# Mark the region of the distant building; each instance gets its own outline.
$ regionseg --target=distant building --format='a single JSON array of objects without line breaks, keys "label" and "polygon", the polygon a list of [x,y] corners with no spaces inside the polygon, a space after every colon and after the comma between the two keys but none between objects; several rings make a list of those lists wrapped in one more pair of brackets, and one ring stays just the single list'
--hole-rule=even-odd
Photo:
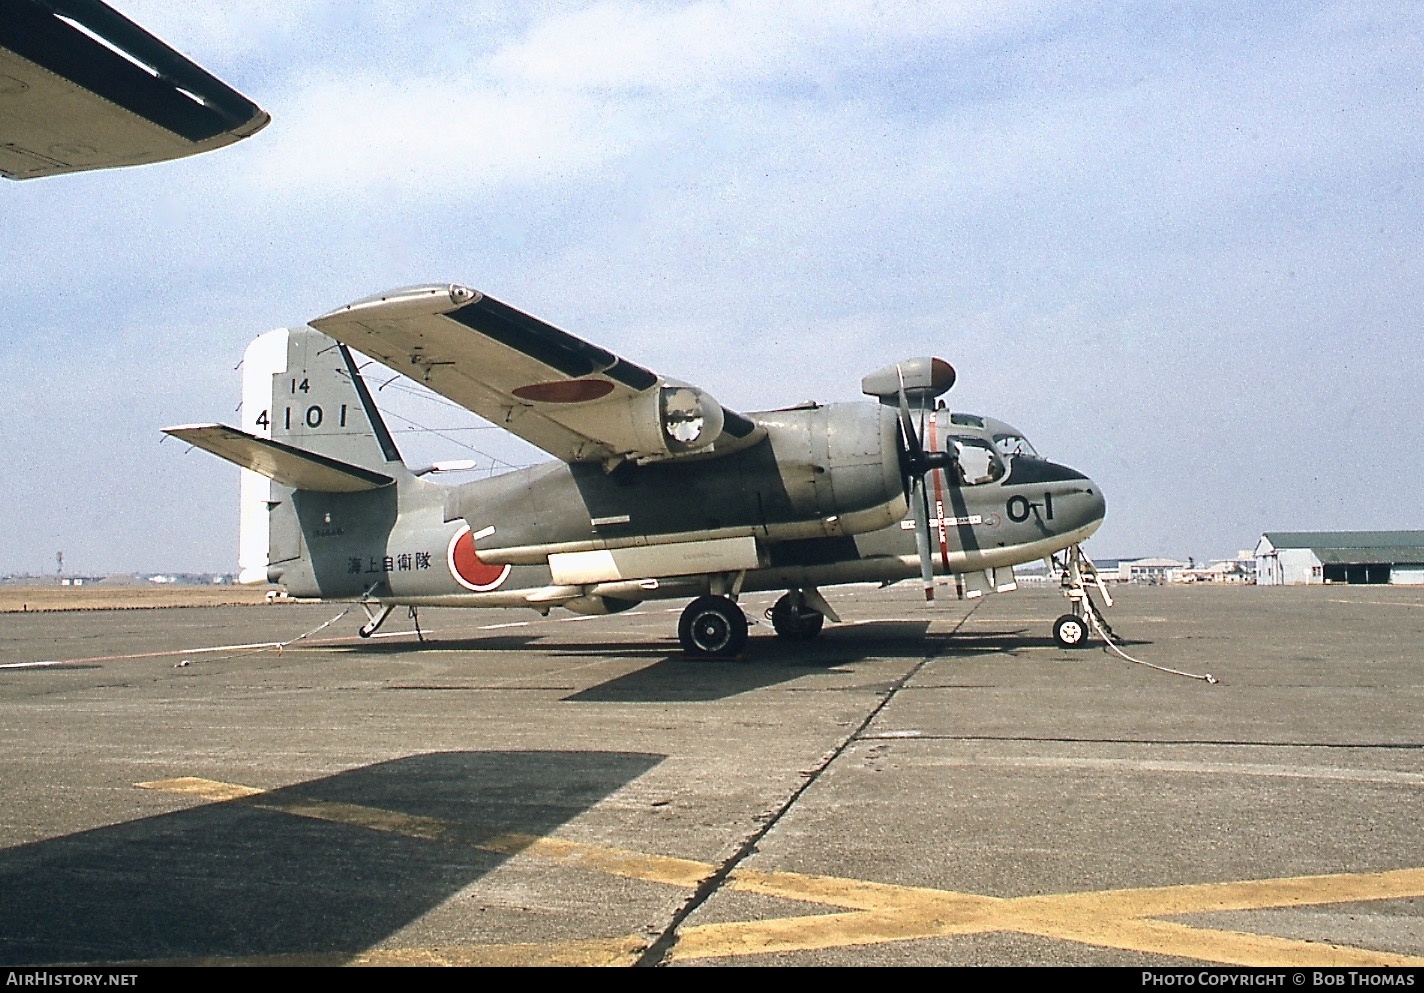
[{"label": "distant building", "polygon": [[1252,550],[1240,550],[1235,558],[1230,559],[1212,560],[1208,565],[1179,571],[1177,577],[1179,581],[1198,583],[1237,584],[1250,584],[1255,582],[1256,560]]},{"label": "distant building", "polygon": [[1256,580],[1259,585],[1286,585],[1330,583],[1424,585],[1424,530],[1406,531],[1312,532],[1266,532],[1255,547]]},{"label": "distant building", "polygon": [[1144,558],[1135,560],[1120,560],[1117,567],[1117,581],[1136,583],[1161,583],[1178,581],[1179,573],[1191,567],[1189,562],[1165,558]]}]

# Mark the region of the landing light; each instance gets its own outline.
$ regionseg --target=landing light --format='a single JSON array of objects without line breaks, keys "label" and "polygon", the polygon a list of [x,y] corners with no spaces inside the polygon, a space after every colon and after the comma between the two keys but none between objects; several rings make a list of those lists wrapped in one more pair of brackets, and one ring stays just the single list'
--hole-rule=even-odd
[{"label": "landing light", "polygon": [[685,446],[695,445],[702,436],[706,425],[706,414],[700,392],[694,389],[681,387],[664,388],[662,393],[663,427],[669,439]]}]

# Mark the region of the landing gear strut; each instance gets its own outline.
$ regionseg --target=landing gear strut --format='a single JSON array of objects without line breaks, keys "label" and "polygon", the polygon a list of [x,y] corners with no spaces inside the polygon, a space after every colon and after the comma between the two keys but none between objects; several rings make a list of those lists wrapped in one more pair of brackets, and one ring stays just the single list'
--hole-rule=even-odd
[{"label": "landing gear strut", "polygon": [[727,596],[705,595],[693,600],[682,613],[679,625],[679,639],[685,653],[694,658],[728,658],[739,655],[747,641],[748,622],[740,607]]},{"label": "landing gear strut", "polygon": [[780,637],[789,640],[809,640],[814,638],[821,632],[825,619],[823,614],[808,604],[805,594],[799,590],[793,590],[778,599],[769,612],[769,616],[776,634]]},{"label": "landing gear strut", "polygon": [[361,627],[357,632],[362,639],[369,638],[377,631],[395,608],[395,604],[376,604],[374,610],[371,603],[362,600],[361,606],[368,619],[366,624]]}]

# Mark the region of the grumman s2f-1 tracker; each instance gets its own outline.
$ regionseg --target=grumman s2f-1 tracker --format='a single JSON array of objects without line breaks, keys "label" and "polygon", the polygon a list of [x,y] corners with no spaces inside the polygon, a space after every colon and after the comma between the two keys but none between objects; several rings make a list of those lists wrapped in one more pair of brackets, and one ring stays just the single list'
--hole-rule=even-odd
[{"label": "grumman s2f-1 tracker", "polygon": [[[818,590],[827,585],[921,579],[927,601],[935,598],[934,574],[952,575],[959,597],[1013,590],[1013,565],[1066,553],[1073,610],[1054,624],[1055,639],[1066,647],[1086,642],[1092,606],[1083,592],[1078,545],[1100,527],[1106,503],[1092,479],[1038,456],[1022,433],[998,420],[951,411],[935,401],[955,383],[954,369],[937,357],[906,360],[865,376],[861,388],[877,402],[815,404],[743,414],[723,406],[702,389],[668,379],[462,285],[406,288],[356,301],[298,328],[264,333],[245,352],[241,430],[217,424],[178,426],[165,432],[242,466],[240,581],[279,583],[293,596],[363,601],[368,637],[397,605],[562,608],[585,614],[615,613],[647,600],[691,598],[677,629],[687,655],[735,657],[746,644],[748,622],[736,599],[746,591],[787,590],[770,613],[781,638],[813,638],[836,613]],[[405,465],[358,369],[353,349],[541,448],[559,460],[485,479],[444,486]]]}]

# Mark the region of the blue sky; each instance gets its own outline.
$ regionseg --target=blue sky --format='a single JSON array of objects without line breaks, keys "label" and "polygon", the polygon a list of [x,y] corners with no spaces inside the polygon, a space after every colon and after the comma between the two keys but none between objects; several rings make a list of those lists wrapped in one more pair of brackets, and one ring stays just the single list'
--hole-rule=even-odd
[{"label": "blue sky", "polygon": [[[163,425],[235,418],[240,354],[249,338],[385,288],[417,282],[462,281],[743,409],[858,398],[859,377],[899,358],[936,353],[960,372],[950,404],[1018,424],[1044,453],[1093,475],[1108,496],[1109,518],[1088,549],[1098,555],[1228,556],[1266,530],[1424,527],[1420,510],[1424,144],[1424,11],[1412,3],[739,3],[232,3],[209,7],[117,0],[125,13],[259,102],[274,118],[255,138],[206,156],[146,167],[0,186],[0,407],[13,452],[0,495],[0,572],[47,572],[62,548],[68,572],[232,568],[236,557],[236,469],[160,436]],[[412,461],[473,456],[465,445],[518,464],[541,455],[395,383],[379,395],[398,421],[459,430],[399,438]]]}]

